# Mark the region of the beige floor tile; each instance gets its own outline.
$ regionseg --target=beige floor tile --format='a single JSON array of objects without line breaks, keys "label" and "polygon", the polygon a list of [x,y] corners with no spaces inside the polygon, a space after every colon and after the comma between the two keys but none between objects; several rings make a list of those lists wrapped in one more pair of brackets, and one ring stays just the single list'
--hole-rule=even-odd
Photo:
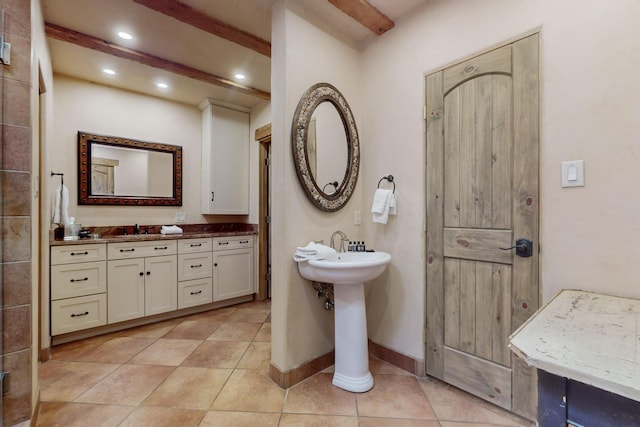
[{"label": "beige floor tile", "polygon": [[270,342],[257,342],[253,341],[248,347],[237,367],[244,369],[253,369],[268,370],[270,369],[271,351],[271,346]]},{"label": "beige floor tile", "polygon": [[70,362],[56,371],[54,376],[50,377],[50,382],[46,384],[41,384],[40,397],[41,401],[72,401],[116,369],[121,365],[114,364],[107,364],[76,362]]},{"label": "beige floor tile", "polygon": [[49,402],[42,402],[38,416],[37,426],[42,427],[86,427],[90,419],[91,425],[105,427],[117,427],[135,408],[131,407],[108,405],[99,405],[75,403]]},{"label": "beige floor tile", "polygon": [[131,406],[139,404],[151,394],[176,368],[165,366],[124,365],[117,369],[77,398],[75,402],[98,403],[122,405],[127,405]]},{"label": "beige floor tile", "polygon": [[113,338],[112,334],[90,338],[85,340],[80,340],[59,345],[52,347],[51,356],[51,360],[77,360],[78,357],[96,348],[105,342]]},{"label": "beige floor tile", "polygon": [[259,425],[261,427],[277,427],[280,419],[280,413],[267,413],[245,412],[213,411],[209,411],[204,418],[199,427],[255,427]]},{"label": "beige floor tile", "polygon": [[195,340],[159,339],[132,358],[128,363],[136,364],[157,365],[178,366],[200,345],[201,341]]},{"label": "beige floor tile", "polygon": [[269,308],[239,308],[227,318],[227,321],[234,322],[245,322],[264,323],[270,312]]},{"label": "beige floor tile", "polygon": [[144,405],[151,406],[169,406],[190,409],[208,409],[220,391],[231,374],[232,369],[218,369],[179,367],[144,401]]},{"label": "beige floor tile", "polygon": [[145,338],[160,338],[176,326],[182,322],[182,319],[172,319],[168,320],[128,329],[118,332],[118,336],[123,336]]},{"label": "beige floor tile", "polygon": [[271,323],[264,323],[254,338],[254,341],[265,342],[271,342]]},{"label": "beige floor tile", "polygon": [[375,386],[370,391],[356,395],[359,416],[435,420],[436,417],[427,399],[421,390],[415,377],[400,375],[388,375],[374,375]]},{"label": "beige floor tile", "polygon": [[151,407],[140,407],[132,412],[119,427],[176,427],[194,427],[198,426],[206,413],[206,411],[200,410],[194,410],[179,408]]},{"label": "beige floor tile", "polygon": [[212,310],[187,316],[182,320],[197,320],[220,321],[226,321],[231,314],[238,309],[234,306],[228,307],[217,309]]},{"label": "beige floor tile", "polygon": [[356,417],[337,416],[327,415],[308,415],[283,413],[279,425],[281,427],[358,427],[358,418]]},{"label": "beige floor tile", "polygon": [[246,411],[255,412],[281,412],[286,393],[268,378],[268,371],[248,370],[235,369],[210,409],[215,410]]},{"label": "beige floor tile", "polygon": [[514,415],[478,398],[470,395],[452,386],[431,378],[418,379],[418,382],[428,399],[438,419],[444,421],[456,421],[460,422],[493,424],[510,426],[529,425],[527,421],[519,419]]},{"label": "beige floor tile", "polygon": [[38,369],[38,376],[40,385],[45,385],[49,383],[58,379],[56,375],[56,371],[57,371],[68,363],[70,363],[67,361],[51,359],[47,361],[39,364]]},{"label": "beige floor tile", "polygon": [[238,341],[252,341],[256,335],[261,326],[259,323],[245,322],[223,322],[218,328],[208,339],[209,340]]},{"label": "beige floor tile", "polygon": [[373,375],[378,374],[382,374],[405,375],[412,376],[414,375],[404,370],[384,361],[370,355],[369,360],[369,367],[370,371]]},{"label": "beige floor tile", "polygon": [[440,426],[443,427],[500,427],[511,426],[509,425],[489,423],[462,422],[450,421],[440,421]]},{"label": "beige floor tile", "polygon": [[284,407],[284,413],[291,413],[316,414],[336,415],[357,416],[356,399],[356,395],[332,385],[332,374],[324,373],[320,373],[309,378],[303,382],[292,387],[288,391]]},{"label": "beige floor tile", "polygon": [[440,427],[440,423],[436,420],[412,420],[408,419],[386,418],[372,418],[360,417],[359,421],[360,421],[359,427]]},{"label": "beige floor tile", "polygon": [[197,320],[186,320],[176,326],[164,335],[162,338],[169,339],[185,339],[204,340],[210,336],[220,325],[223,321]]},{"label": "beige floor tile", "polygon": [[75,360],[79,361],[99,363],[109,363],[120,364],[128,362],[132,358],[153,343],[155,339],[134,337],[115,337],[108,341],[76,358]]},{"label": "beige floor tile", "polygon": [[182,362],[181,366],[213,368],[235,368],[251,343],[247,342],[223,341],[204,341]]}]

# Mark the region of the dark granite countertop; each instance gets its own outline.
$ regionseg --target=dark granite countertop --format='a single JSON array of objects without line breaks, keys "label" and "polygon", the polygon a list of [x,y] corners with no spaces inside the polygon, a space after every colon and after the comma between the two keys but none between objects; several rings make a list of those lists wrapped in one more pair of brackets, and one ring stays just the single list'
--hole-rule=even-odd
[{"label": "dark granite countertop", "polygon": [[[183,233],[179,234],[160,234],[161,225],[140,225],[141,234],[133,234],[133,226],[86,227],[81,230],[89,230],[89,237],[75,240],[65,240],[62,238],[56,238],[55,230],[51,230],[50,235],[50,246],[56,246],[86,244],[113,243],[118,242],[131,242],[161,240],[168,240],[217,237],[227,237],[258,234],[258,226],[254,224],[234,223],[224,223],[222,224],[179,224],[179,227],[183,229]],[[101,237],[97,238],[93,235],[98,235]],[[125,228],[128,234],[124,234]]]}]

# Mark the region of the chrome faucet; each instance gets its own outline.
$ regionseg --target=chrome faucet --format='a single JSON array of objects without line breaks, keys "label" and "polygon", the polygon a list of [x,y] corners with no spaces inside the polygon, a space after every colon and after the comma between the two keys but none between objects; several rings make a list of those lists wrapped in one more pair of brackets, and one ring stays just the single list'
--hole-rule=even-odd
[{"label": "chrome faucet", "polygon": [[[349,240],[345,233],[341,231],[336,231],[331,235],[330,244],[331,248],[335,249],[336,251],[340,252],[345,252],[345,250],[344,243],[349,241]],[[340,250],[338,251],[339,250],[335,247],[335,243],[334,240],[336,236],[340,236]]]}]

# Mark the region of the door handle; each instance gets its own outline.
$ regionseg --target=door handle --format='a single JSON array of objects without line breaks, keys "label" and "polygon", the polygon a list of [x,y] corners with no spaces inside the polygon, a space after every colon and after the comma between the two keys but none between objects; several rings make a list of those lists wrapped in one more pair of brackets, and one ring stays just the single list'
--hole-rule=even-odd
[{"label": "door handle", "polygon": [[500,247],[499,249],[504,250],[509,250],[516,249],[516,255],[522,257],[531,257],[533,253],[533,243],[530,239],[522,238],[517,240],[514,246],[508,248],[504,248]]}]

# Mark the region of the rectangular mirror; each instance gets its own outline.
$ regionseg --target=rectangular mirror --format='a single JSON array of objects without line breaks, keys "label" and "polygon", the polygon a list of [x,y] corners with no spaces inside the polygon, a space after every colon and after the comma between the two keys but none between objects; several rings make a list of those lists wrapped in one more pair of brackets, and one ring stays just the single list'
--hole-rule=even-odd
[{"label": "rectangular mirror", "polygon": [[77,202],[82,205],[123,205],[182,206],[182,147],[173,145],[141,141],[131,139],[93,134],[79,131],[78,136],[79,197]]}]

